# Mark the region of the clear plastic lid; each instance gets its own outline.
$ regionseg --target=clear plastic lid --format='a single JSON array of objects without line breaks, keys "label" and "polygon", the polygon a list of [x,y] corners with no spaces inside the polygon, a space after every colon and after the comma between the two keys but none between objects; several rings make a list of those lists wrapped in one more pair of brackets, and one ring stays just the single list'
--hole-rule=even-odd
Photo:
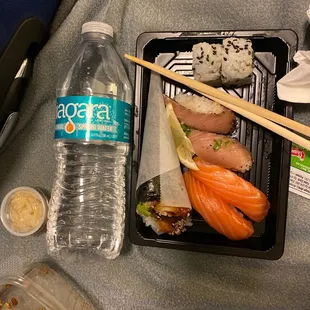
[{"label": "clear plastic lid", "polygon": [[22,276],[5,276],[0,279],[0,305],[1,303],[0,309],[12,309],[17,310],[22,309],[67,310],[94,310],[94,307],[76,290],[63,278],[55,271],[45,264],[36,264],[26,268]]}]

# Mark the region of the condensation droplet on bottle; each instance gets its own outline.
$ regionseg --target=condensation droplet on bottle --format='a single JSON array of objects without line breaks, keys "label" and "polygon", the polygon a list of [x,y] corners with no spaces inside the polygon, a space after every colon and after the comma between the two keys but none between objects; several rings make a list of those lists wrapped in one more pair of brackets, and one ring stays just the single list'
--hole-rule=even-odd
[{"label": "condensation droplet on bottle", "polygon": [[90,68],[88,65],[87,69],[89,70]]}]

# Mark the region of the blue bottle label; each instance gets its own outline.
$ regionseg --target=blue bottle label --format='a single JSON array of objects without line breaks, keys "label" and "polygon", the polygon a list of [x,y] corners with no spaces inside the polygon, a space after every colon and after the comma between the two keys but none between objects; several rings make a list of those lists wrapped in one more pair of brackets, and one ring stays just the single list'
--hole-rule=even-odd
[{"label": "blue bottle label", "polygon": [[57,98],[56,122],[55,133],[55,139],[72,139],[88,141],[95,140],[102,140],[115,141],[129,143],[130,137],[131,105],[126,102],[110,98],[91,96],[68,96]]}]

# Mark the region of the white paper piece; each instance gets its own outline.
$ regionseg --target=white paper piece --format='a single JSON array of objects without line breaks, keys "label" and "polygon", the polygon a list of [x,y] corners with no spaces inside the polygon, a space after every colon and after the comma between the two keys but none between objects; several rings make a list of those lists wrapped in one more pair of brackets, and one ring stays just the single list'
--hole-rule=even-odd
[{"label": "white paper piece", "polygon": [[139,169],[137,188],[144,183],[160,175],[161,195],[161,203],[167,206],[184,207],[192,208],[191,206],[185,186],[181,170],[180,165],[170,127],[166,116],[163,96],[162,81],[160,76],[155,73],[151,73],[150,85],[147,110],[144,131],[141,159]]},{"label": "white paper piece", "polygon": [[310,51],[298,51],[294,57],[294,61],[300,65],[291,71],[281,79],[277,82],[277,89],[278,97],[282,100],[298,103],[310,103]]},{"label": "white paper piece", "polygon": [[310,24],[310,4],[309,7],[307,11],[306,12],[307,17]]},{"label": "white paper piece", "polygon": [[290,174],[290,180],[289,191],[304,197],[308,199],[310,199],[310,177],[309,173],[303,171],[293,167],[291,167]]}]

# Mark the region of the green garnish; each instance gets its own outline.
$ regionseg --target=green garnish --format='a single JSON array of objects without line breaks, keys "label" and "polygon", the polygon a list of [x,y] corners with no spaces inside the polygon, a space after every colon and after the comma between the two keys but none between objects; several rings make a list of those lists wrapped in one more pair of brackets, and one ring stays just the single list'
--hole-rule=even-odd
[{"label": "green garnish", "polygon": [[216,151],[217,151],[222,147],[226,148],[226,147],[232,143],[232,141],[228,139],[221,140],[221,139],[218,140],[214,139],[213,150]]},{"label": "green garnish", "polygon": [[223,140],[222,142],[222,140],[218,140],[214,139],[213,150],[216,151],[217,151],[221,148]]},{"label": "green garnish", "polygon": [[187,137],[191,132],[191,128],[184,124],[181,124],[182,129],[183,131],[186,135]]},{"label": "green garnish", "polygon": [[231,140],[228,140],[224,142],[224,147],[227,147],[231,142],[232,144]]},{"label": "green garnish", "polygon": [[141,203],[141,202],[137,205],[136,212],[141,216],[151,216],[151,213],[152,207],[145,203]]}]

